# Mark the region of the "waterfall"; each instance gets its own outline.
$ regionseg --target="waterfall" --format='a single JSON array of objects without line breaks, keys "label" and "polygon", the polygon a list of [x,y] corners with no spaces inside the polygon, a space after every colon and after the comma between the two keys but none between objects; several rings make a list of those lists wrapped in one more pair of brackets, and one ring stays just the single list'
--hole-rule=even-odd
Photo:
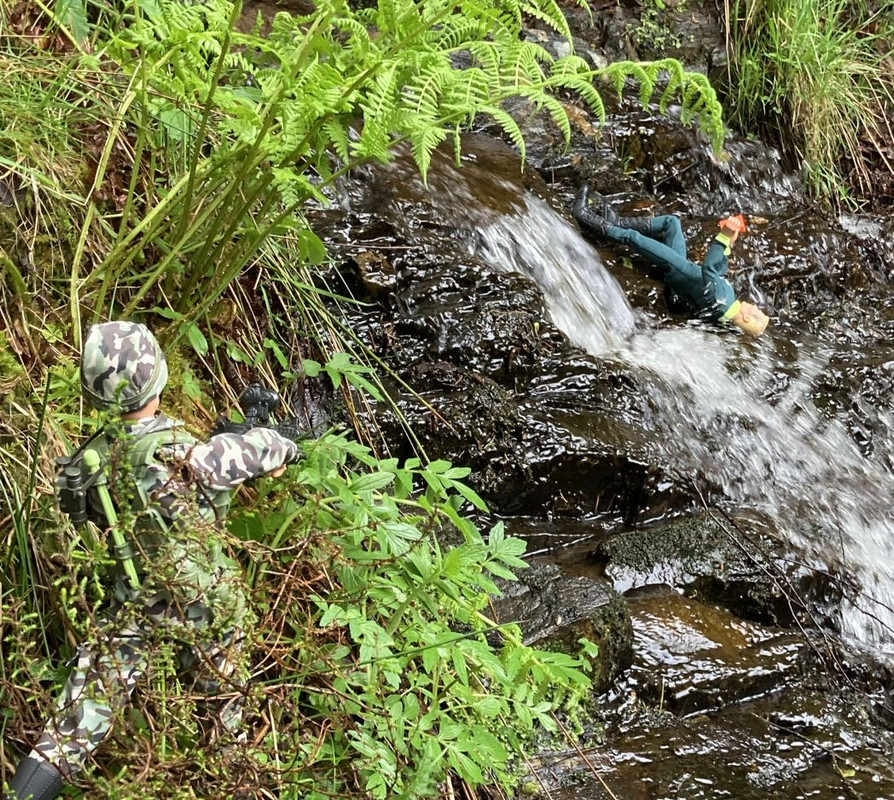
[{"label": "waterfall", "polygon": [[540,286],[552,320],[576,345],[594,354],[620,348],[624,340],[634,329],[634,314],[619,284],[603,266],[596,251],[583,239],[578,231],[554,212],[546,203],[531,194],[525,197],[526,212],[503,215],[480,228],[470,247],[472,254],[499,270],[521,270]]},{"label": "waterfall", "polygon": [[642,382],[660,412],[649,435],[657,438],[669,471],[682,477],[704,475],[721,488],[731,508],[755,511],[772,520],[791,545],[810,559],[842,566],[863,589],[842,606],[840,625],[845,638],[894,654],[894,526],[889,499],[894,496],[894,480],[885,464],[864,456],[841,424],[824,417],[809,399],[813,381],[827,366],[830,353],[815,341],[798,346],[798,363],[785,365],[794,374],[784,394],[771,402],[764,398],[780,367],[772,330],[759,341],[694,325],[652,329],[634,325],[634,316],[621,289],[577,231],[537,197],[526,196],[526,212],[506,215],[481,228],[470,248],[496,269],[521,271],[541,286],[554,323],[575,343],[596,356],[608,356],[634,367],[646,377]]}]

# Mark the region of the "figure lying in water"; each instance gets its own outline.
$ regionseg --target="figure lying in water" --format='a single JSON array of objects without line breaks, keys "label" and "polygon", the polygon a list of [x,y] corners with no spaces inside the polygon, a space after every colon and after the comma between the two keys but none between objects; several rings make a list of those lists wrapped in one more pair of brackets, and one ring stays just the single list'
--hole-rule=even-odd
[{"label": "figure lying in water", "polygon": [[590,206],[589,187],[585,185],[578,193],[571,212],[583,230],[598,240],[625,243],[663,271],[662,280],[665,285],[669,307],[692,316],[735,325],[750,336],[760,336],[766,328],[769,318],[753,304],[737,299],[735,291],[726,277],[730,249],[745,226],[743,217],[731,217],[721,222],[721,228],[701,265],[688,260],[686,244],[679,217],[671,215],[653,217],[619,217],[610,204],[594,193],[601,205],[601,212]]}]

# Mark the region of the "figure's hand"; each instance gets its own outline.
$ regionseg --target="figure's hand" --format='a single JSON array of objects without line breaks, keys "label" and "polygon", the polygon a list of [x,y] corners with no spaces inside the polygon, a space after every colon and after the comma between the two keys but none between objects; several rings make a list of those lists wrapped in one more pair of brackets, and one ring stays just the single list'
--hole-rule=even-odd
[{"label": "figure's hand", "polygon": [[286,469],[286,465],[282,465],[267,473],[270,477],[277,478],[281,476],[285,473]]},{"label": "figure's hand", "polygon": [[728,237],[730,246],[734,244],[739,234],[747,230],[746,221],[743,213],[729,217],[720,221],[719,225],[722,234]]},{"label": "figure's hand", "polygon": [[725,225],[721,225],[720,229],[722,234],[726,235],[729,239],[729,246],[732,246],[736,241],[740,232],[738,228],[729,227]]}]

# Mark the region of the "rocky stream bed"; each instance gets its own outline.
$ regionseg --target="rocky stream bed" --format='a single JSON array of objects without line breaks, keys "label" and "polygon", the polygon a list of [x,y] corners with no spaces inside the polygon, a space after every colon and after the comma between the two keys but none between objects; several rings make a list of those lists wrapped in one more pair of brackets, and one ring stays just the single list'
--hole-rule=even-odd
[{"label": "rocky stream bed", "polygon": [[[512,533],[527,538],[534,568],[496,604],[501,619],[522,619],[528,640],[570,645],[583,633],[601,645],[594,720],[577,746],[538,754],[529,792],[561,800],[696,798],[894,798],[894,707],[891,656],[894,651],[894,526],[889,507],[894,485],[894,291],[894,219],[890,214],[838,215],[811,204],[776,150],[735,134],[720,157],[696,133],[626,97],[612,104],[604,128],[577,108],[570,151],[548,122],[517,107],[529,147],[527,165],[487,127],[468,137],[461,167],[444,155],[423,185],[407,157],[350,176],[337,203],[313,219],[337,261],[329,286],[361,301],[347,312],[351,326],[395,371],[390,393],[404,420],[384,403],[372,412],[396,455],[411,454],[404,419],[428,454],[473,467],[472,482]],[[655,274],[617,248],[596,250],[580,236],[568,213],[571,197],[586,180],[627,214],[680,213],[696,261],[724,215],[742,210],[752,223],[734,252],[732,283],[771,314],[770,333],[758,340],[668,315]],[[660,49],[723,82],[725,46],[716,8],[670,4],[654,21],[676,37]],[[577,50],[597,64],[619,57],[654,57],[657,40],[637,38],[642,8],[594,6],[595,24],[573,11]],[[529,34],[559,52],[562,44],[539,30]]]}]

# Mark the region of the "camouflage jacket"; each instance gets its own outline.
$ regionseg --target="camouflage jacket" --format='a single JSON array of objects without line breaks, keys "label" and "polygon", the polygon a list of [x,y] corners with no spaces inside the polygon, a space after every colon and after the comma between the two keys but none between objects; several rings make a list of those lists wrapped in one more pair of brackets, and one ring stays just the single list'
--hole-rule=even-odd
[{"label": "camouflage jacket", "polygon": [[[182,422],[159,415],[108,430],[100,447],[105,453],[104,469],[114,504],[123,520],[130,510],[135,516],[126,527],[133,533],[132,549],[144,586],[144,600],[157,601],[159,597],[182,604],[199,602],[208,606],[233,605],[223,616],[241,616],[240,592],[219,589],[236,575],[236,563],[226,556],[220,538],[212,530],[225,514],[232,490],[244,482],[297,459],[297,445],[269,428],[254,428],[243,434],[224,433],[201,443],[186,431]],[[90,491],[89,502],[91,517],[105,529],[107,525],[95,490]],[[115,587],[119,600],[134,599],[120,579]]]},{"label": "camouflage jacket", "polygon": [[[134,484],[138,496],[131,500],[134,507],[147,506],[150,511],[159,513],[165,525],[177,524],[179,517],[198,511],[203,520],[222,520],[232,491],[247,480],[259,476],[297,459],[298,445],[271,429],[259,427],[242,434],[226,433],[214,436],[206,442],[200,442],[186,431],[183,423],[159,412],[156,416],[125,424],[121,430],[109,430],[105,439],[109,454],[109,483]],[[129,455],[149,444],[149,449],[135,461]],[[132,473],[121,481],[121,473],[129,469]],[[90,502],[95,512],[98,504]]]}]

